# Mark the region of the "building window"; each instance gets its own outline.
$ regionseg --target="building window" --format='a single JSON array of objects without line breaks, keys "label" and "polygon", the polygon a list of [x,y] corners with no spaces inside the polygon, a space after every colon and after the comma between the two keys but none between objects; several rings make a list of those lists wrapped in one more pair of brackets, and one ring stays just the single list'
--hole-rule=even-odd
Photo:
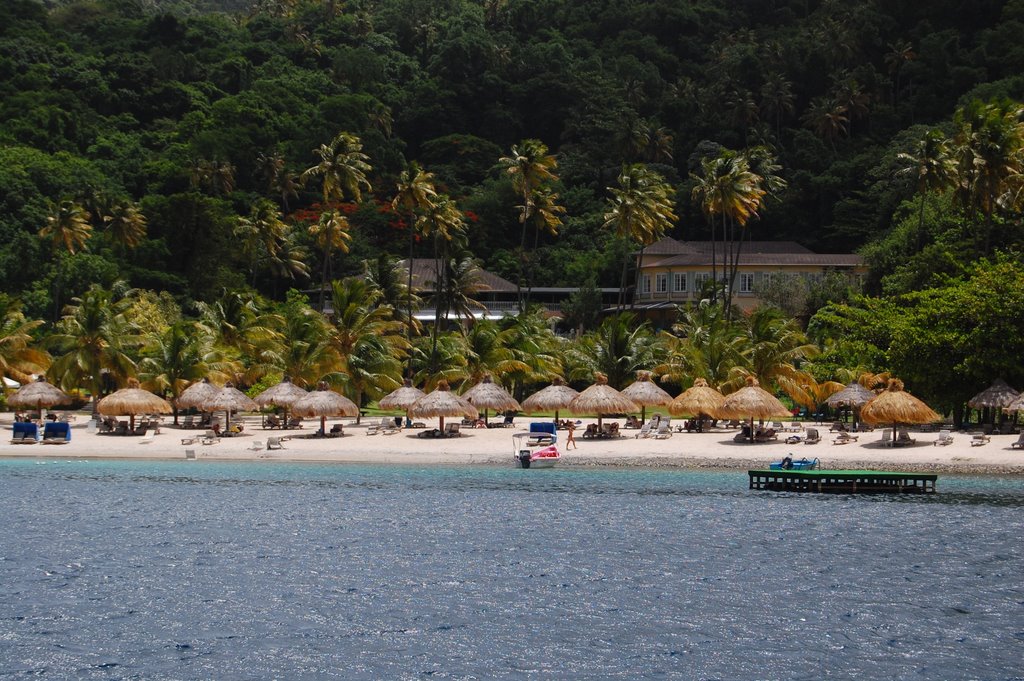
[{"label": "building window", "polygon": [[711,273],[702,273],[695,274],[695,289],[700,290],[703,288],[707,281],[711,279]]},{"label": "building window", "polygon": [[673,274],[673,291],[679,293],[685,293],[687,290],[687,278],[686,273],[679,272]]},{"label": "building window", "polygon": [[666,293],[668,290],[668,274],[664,273],[656,274],[655,284],[657,293]]},{"label": "building window", "polygon": [[764,273],[762,276],[762,288],[766,288],[771,286],[773,282],[774,277],[774,273]]},{"label": "building window", "polygon": [[754,286],[754,273],[742,273],[739,275],[740,279],[740,287],[739,289],[740,293],[752,293]]},{"label": "building window", "polygon": [[641,279],[641,287],[642,293],[647,294],[651,294],[651,279],[650,275],[643,275]]}]

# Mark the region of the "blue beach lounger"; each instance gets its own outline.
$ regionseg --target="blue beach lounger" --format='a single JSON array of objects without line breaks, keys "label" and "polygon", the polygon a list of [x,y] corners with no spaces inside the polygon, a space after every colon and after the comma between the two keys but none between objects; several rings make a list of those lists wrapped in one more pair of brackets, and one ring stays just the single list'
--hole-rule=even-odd
[{"label": "blue beach lounger", "polygon": [[44,425],[43,438],[42,440],[43,444],[65,444],[69,442],[71,438],[70,424],[65,422],[49,422]]}]

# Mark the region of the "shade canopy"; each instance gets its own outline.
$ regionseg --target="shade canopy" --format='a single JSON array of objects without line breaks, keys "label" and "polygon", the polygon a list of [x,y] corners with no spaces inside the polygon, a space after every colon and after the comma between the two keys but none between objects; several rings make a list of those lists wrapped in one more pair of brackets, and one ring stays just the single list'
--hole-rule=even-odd
[{"label": "shade canopy", "polygon": [[139,382],[132,377],[128,382],[128,386],[105,397],[99,401],[96,408],[101,415],[120,416],[126,415],[130,417],[130,427],[134,431],[134,419],[136,415],[151,414],[168,414],[173,412],[173,408],[170,403],[156,395],[139,387]]},{"label": "shade canopy", "polygon": [[673,416],[689,415],[698,417],[715,415],[726,399],[719,391],[710,387],[704,378],[697,378],[692,386],[678,396],[669,404],[668,409]]},{"label": "shade canopy", "polygon": [[406,411],[421,398],[425,396],[424,392],[412,386],[412,381],[409,379],[405,379],[402,386],[385,396],[378,403],[380,408],[386,410],[397,410]]},{"label": "shade canopy", "polygon": [[653,382],[651,371],[638,371],[636,380],[622,391],[622,395],[641,406],[641,420],[646,418],[645,410],[647,406],[662,406],[669,405],[672,401],[672,396]]},{"label": "shade canopy", "polygon": [[258,406],[263,407],[274,406],[288,408],[296,401],[307,395],[307,391],[294,384],[287,375],[279,383],[265,390],[252,399]]},{"label": "shade canopy", "polygon": [[25,408],[33,407],[38,409],[72,403],[72,398],[55,386],[46,381],[41,375],[37,380],[26,384],[7,398],[7,403],[11,406]]},{"label": "shade canopy", "polygon": [[594,414],[598,416],[599,428],[604,414],[626,413],[638,411],[639,406],[620,392],[608,385],[606,376],[601,373],[595,373],[595,383],[586,389],[570,402],[567,409],[576,414]]},{"label": "shade canopy", "polygon": [[580,392],[566,385],[560,377],[556,377],[550,385],[534,393],[525,399],[522,404],[522,410],[528,413],[540,411],[560,410],[566,408]]},{"label": "shade canopy", "polygon": [[834,408],[839,407],[861,407],[876,396],[874,392],[866,388],[858,382],[852,382],[844,388],[830,396],[826,401],[829,406]]},{"label": "shade canopy", "polygon": [[320,417],[321,421],[320,433],[325,433],[326,417],[331,416],[347,416],[351,417],[359,415],[359,407],[349,399],[338,393],[329,389],[326,383],[321,382],[316,390],[309,392],[303,397],[293,403],[290,408],[293,414],[303,417]]},{"label": "shade canopy", "polygon": [[1024,393],[1003,409],[1008,412],[1015,412],[1024,411]]},{"label": "shade canopy", "polygon": [[443,431],[445,417],[463,416],[474,419],[479,415],[476,407],[461,397],[451,392],[448,382],[441,379],[435,389],[413,404],[409,411],[411,416],[419,418],[429,418],[438,417],[440,421],[440,427]]},{"label": "shade canopy", "polygon": [[259,405],[241,391],[234,387],[231,383],[228,383],[215,394],[200,405],[205,411],[254,411],[258,409]]},{"label": "shade canopy", "polygon": [[478,409],[489,409],[497,411],[520,410],[520,404],[503,387],[494,383],[490,375],[485,375],[481,381],[463,394],[462,398]]},{"label": "shade canopy", "polygon": [[189,385],[175,400],[176,406],[181,409],[196,408],[201,408],[204,403],[215,396],[220,389],[219,387],[211,383],[207,377],[201,381],[195,382]]},{"label": "shade canopy", "polygon": [[898,379],[890,379],[887,389],[866,404],[861,410],[861,419],[869,424],[917,424],[930,423],[941,420],[942,417],[921,400],[904,391],[902,382]]},{"label": "shade canopy", "polygon": [[968,406],[974,409],[993,408],[1007,408],[1017,400],[1021,394],[1010,386],[1002,379],[996,379],[989,387],[976,395],[968,401]]},{"label": "shade canopy", "polygon": [[722,404],[715,413],[718,418],[739,419],[765,419],[773,417],[787,417],[791,415],[789,410],[774,396],[759,386],[757,379],[749,375],[746,380],[746,386],[726,396]]}]

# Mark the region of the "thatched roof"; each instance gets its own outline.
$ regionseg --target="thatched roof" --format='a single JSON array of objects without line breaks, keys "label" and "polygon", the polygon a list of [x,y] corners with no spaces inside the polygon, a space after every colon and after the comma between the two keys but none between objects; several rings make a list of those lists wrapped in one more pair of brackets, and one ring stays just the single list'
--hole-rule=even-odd
[{"label": "thatched roof", "polygon": [[409,412],[412,417],[423,418],[453,416],[463,416],[476,419],[479,415],[476,407],[459,396],[451,392],[447,381],[441,380],[433,391],[423,397],[410,407]]},{"label": "thatched roof", "polygon": [[402,386],[382,398],[378,403],[380,408],[386,410],[408,410],[417,401],[423,397],[425,393],[417,388],[413,387],[411,379],[405,379]]},{"label": "thatched roof", "polygon": [[281,382],[265,390],[254,398],[254,402],[261,407],[273,406],[290,407],[293,403],[307,394],[307,391],[292,383],[289,377],[285,376]]},{"label": "thatched roof", "polygon": [[228,383],[212,397],[200,405],[205,411],[256,411],[260,407],[255,402],[241,391],[233,387],[232,383]]},{"label": "thatched roof", "polygon": [[527,397],[522,404],[523,411],[530,413],[540,411],[558,410],[566,408],[575,397],[579,395],[578,391],[566,385],[560,377],[556,377],[551,385],[544,388]]},{"label": "thatched roof", "polygon": [[490,375],[485,375],[481,381],[463,394],[462,398],[478,409],[489,409],[497,411],[520,410],[520,404],[502,387],[494,383]]},{"label": "thatched roof", "polygon": [[168,414],[173,412],[172,404],[150,392],[139,387],[139,382],[132,377],[128,382],[128,387],[117,391],[101,399],[97,405],[97,409],[100,414],[116,416],[127,415],[132,416],[146,414]]},{"label": "thatched roof", "polygon": [[868,424],[918,424],[939,421],[942,417],[922,401],[903,390],[903,383],[898,379],[890,379],[887,389],[878,395],[864,406],[861,410],[861,419]]},{"label": "thatched roof", "polygon": [[725,401],[725,397],[718,391],[708,385],[706,380],[702,378],[697,378],[692,386],[678,396],[669,404],[668,409],[673,416],[686,415],[697,416],[706,415],[710,416],[715,414]]},{"label": "thatched roof", "polygon": [[1010,404],[1006,407],[1004,407],[1004,411],[1009,412],[1020,411],[1024,411],[1024,394],[1022,394]]},{"label": "thatched roof", "polygon": [[307,393],[301,398],[291,404],[290,410],[293,414],[303,417],[354,416],[359,415],[359,409],[355,403],[340,394],[329,389],[326,384],[321,383],[318,389]]},{"label": "thatched roof", "polygon": [[830,396],[826,401],[829,406],[834,407],[846,406],[851,407],[861,407],[876,396],[874,392],[866,388],[858,382],[850,382],[846,387]]},{"label": "thatched roof", "polygon": [[764,419],[772,417],[786,417],[791,415],[788,409],[776,398],[764,389],[760,388],[757,379],[749,375],[746,380],[746,386],[726,396],[721,407],[713,414],[719,418],[738,419],[751,418]]},{"label": "thatched roof", "polygon": [[567,409],[576,414],[599,414],[627,413],[640,410],[638,405],[618,391],[607,385],[607,379],[604,374],[599,373],[595,374],[595,383],[582,392],[570,402]]},{"label": "thatched roof", "polygon": [[622,392],[623,396],[639,405],[646,406],[661,406],[671,404],[672,396],[653,382],[651,372],[645,371],[639,371],[637,380],[625,388]]},{"label": "thatched roof", "polygon": [[1003,408],[1008,407],[1018,399],[1021,394],[1010,386],[1001,378],[995,380],[992,385],[976,395],[968,401],[968,406],[975,409],[990,408]]},{"label": "thatched roof", "polygon": [[7,404],[14,407],[35,408],[49,407],[72,403],[72,398],[55,386],[46,381],[42,375],[37,380],[26,384],[20,388],[7,399]]},{"label": "thatched roof", "polygon": [[201,381],[192,383],[179,395],[175,402],[178,408],[185,409],[194,407],[199,408],[208,400],[215,396],[220,389],[215,385],[210,382],[208,378],[205,378]]}]

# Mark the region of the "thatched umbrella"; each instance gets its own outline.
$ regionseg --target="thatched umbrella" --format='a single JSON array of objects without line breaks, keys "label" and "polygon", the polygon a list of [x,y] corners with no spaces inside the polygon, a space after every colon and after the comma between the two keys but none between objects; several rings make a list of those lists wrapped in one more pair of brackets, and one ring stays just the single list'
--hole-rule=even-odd
[{"label": "thatched umbrella", "polygon": [[866,388],[858,382],[854,381],[828,398],[826,402],[831,408],[848,407],[854,409],[854,423],[858,423],[860,420],[859,412],[862,407],[876,396],[876,393]]},{"label": "thatched umbrella", "polygon": [[204,410],[212,412],[223,410],[226,412],[225,421],[225,433],[230,429],[230,415],[232,411],[255,411],[259,409],[259,405],[241,391],[236,388],[229,382],[210,398],[200,405]]},{"label": "thatched umbrella", "polygon": [[776,398],[770,393],[760,387],[756,378],[749,375],[746,379],[746,386],[726,396],[721,407],[714,413],[718,418],[739,419],[747,419],[749,424],[751,441],[754,442],[754,429],[753,422],[755,418],[762,420],[773,417],[790,417],[790,411]]},{"label": "thatched umbrella", "polygon": [[638,410],[638,405],[618,391],[607,385],[607,377],[598,371],[595,375],[595,383],[587,388],[571,401],[568,407],[570,411],[576,414],[596,414],[598,418],[598,430],[602,428],[602,418],[604,414],[627,413]]},{"label": "thatched umbrella", "polygon": [[[996,410],[1005,409],[1010,412],[1015,410],[1008,407],[1019,401],[1021,394],[1000,378],[995,380],[989,387],[973,397],[968,402],[968,406],[973,409],[982,410],[986,408]],[[993,415],[993,424],[995,420],[995,410]]]},{"label": "thatched umbrella", "polygon": [[671,404],[673,397],[653,382],[651,371],[637,371],[637,380],[628,386],[622,391],[622,395],[629,399],[641,407],[641,421],[646,421],[645,406],[663,406]]},{"label": "thatched umbrella", "polygon": [[9,406],[38,409],[42,418],[43,408],[72,403],[72,398],[55,386],[46,381],[44,376],[39,376],[37,380],[26,384],[20,388],[7,399]]},{"label": "thatched umbrella", "polygon": [[478,409],[484,408],[484,422],[487,423],[488,409],[492,409],[496,411],[521,410],[520,404],[500,385],[494,383],[490,374],[484,376],[482,380],[463,394],[462,398]]},{"label": "thatched umbrella", "polygon": [[449,416],[462,416],[474,419],[478,417],[478,411],[474,406],[459,396],[451,392],[449,384],[444,380],[440,380],[433,391],[429,393],[413,404],[409,411],[411,416],[419,418],[426,418],[439,417],[439,430],[444,431],[444,417]]},{"label": "thatched umbrella", "polygon": [[903,390],[903,382],[898,379],[890,379],[887,389],[875,397],[861,408],[861,416],[866,423],[873,424],[893,424],[893,441],[897,436],[897,424],[918,424],[929,423],[941,420],[942,417],[922,401]]},{"label": "thatched umbrella", "polygon": [[554,410],[556,423],[558,420],[559,410],[567,407],[580,392],[566,385],[560,377],[555,377],[551,385],[544,388],[527,397],[522,404],[522,409],[529,414],[536,411],[543,411]]},{"label": "thatched umbrella", "polygon": [[409,417],[408,411],[412,406],[417,401],[423,397],[425,393],[417,388],[413,387],[411,379],[403,379],[403,385],[379,400],[378,404],[381,409],[386,410],[399,410],[405,412],[408,419]]},{"label": "thatched umbrella", "polygon": [[320,417],[321,421],[320,435],[325,435],[326,417],[331,416],[346,416],[351,417],[359,415],[359,407],[349,399],[329,389],[325,382],[321,382],[318,386],[317,390],[309,392],[290,406],[293,414],[303,417]]},{"label": "thatched umbrella", "polygon": [[97,405],[98,412],[104,415],[119,416],[126,415],[130,416],[129,430],[134,430],[134,419],[136,415],[145,414],[168,414],[174,412],[171,404],[162,398],[146,390],[140,388],[138,380],[129,378],[127,387],[117,391],[101,399]]},{"label": "thatched umbrella", "polygon": [[669,404],[668,409],[672,415],[693,415],[700,423],[705,418],[715,415],[726,399],[718,390],[710,387],[704,378],[696,378],[692,386],[678,396]]},{"label": "thatched umbrella", "polygon": [[202,380],[191,384],[174,400],[175,404],[179,409],[200,408],[206,402],[211,399],[219,392],[220,388],[210,382],[207,377]]},{"label": "thatched umbrella", "polygon": [[261,407],[275,406],[284,408],[284,419],[287,424],[289,409],[293,403],[307,395],[307,391],[293,383],[289,376],[284,376],[281,382],[263,391],[252,400]]}]

